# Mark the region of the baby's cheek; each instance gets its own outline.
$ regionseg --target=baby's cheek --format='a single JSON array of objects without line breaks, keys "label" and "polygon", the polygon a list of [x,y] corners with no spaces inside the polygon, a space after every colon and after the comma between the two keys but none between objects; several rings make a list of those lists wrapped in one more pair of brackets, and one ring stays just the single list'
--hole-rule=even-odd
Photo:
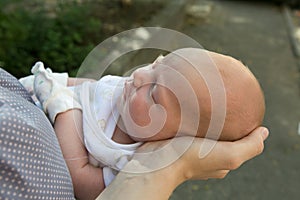
[{"label": "baby's cheek", "polygon": [[137,96],[133,96],[131,99],[129,106],[129,112],[131,117],[136,124],[140,126],[145,126],[149,124],[151,120],[149,116],[149,107],[146,102],[141,99],[142,98],[137,98]]}]

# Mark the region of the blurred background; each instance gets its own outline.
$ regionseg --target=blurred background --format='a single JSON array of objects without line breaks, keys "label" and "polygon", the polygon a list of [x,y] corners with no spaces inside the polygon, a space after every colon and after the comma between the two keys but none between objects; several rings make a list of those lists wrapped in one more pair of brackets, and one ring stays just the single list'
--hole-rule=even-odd
[{"label": "blurred background", "polygon": [[154,1],[103,0],[67,0],[63,1],[57,0],[0,0],[0,66],[18,77],[29,74],[31,67],[36,61],[41,60],[55,71],[67,71],[74,76],[79,66],[90,51],[97,45],[107,38],[125,30],[142,26],[156,13],[163,8],[166,2]]},{"label": "blurred background", "polygon": [[[171,198],[173,200],[205,199],[210,200],[226,199],[259,200],[280,200],[284,199],[295,200],[300,199],[300,77],[300,9],[300,0],[223,1],[219,0],[80,0],[73,1],[69,0],[62,1],[48,0],[43,1],[33,0],[0,0],[0,66],[16,76],[21,77],[29,74],[31,67],[36,61],[41,60],[55,71],[68,71],[71,75],[75,75],[79,67],[89,52],[97,45],[107,38],[122,31],[142,26],[159,26],[173,29],[181,32],[191,37],[200,43],[206,49],[230,55],[240,60],[248,66],[260,82],[265,94],[267,108],[264,123],[270,130],[270,136],[266,143],[266,148],[262,155],[246,163],[237,170],[231,172],[226,178],[221,180],[191,181],[184,183],[175,190]],[[136,54],[123,61],[118,61],[118,65],[132,66],[151,61],[155,53],[147,51],[141,56]],[[115,74],[122,74],[123,71],[113,70]]]}]

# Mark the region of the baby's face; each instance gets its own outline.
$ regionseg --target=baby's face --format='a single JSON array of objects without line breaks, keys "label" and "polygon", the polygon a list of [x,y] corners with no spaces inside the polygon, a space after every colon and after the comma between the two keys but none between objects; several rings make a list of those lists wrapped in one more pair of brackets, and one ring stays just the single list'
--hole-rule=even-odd
[{"label": "baby's face", "polygon": [[124,87],[123,93],[118,108],[127,133],[136,141],[149,141],[167,139],[175,136],[177,132],[180,119],[180,112],[177,99],[172,90],[173,87],[168,85],[175,81],[174,77],[170,76],[170,68],[163,64],[164,57],[160,56],[154,63],[144,67],[136,69],[126,81]]}]

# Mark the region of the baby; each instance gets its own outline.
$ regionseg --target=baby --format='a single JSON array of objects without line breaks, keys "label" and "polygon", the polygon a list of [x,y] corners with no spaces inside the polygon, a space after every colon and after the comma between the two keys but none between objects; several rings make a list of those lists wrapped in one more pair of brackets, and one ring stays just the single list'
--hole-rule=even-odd
[{"label": "baby", "polygon": [[[53,73],[49,70],[45,70],[41,63],[36,64],[32,70],[34,76],[34,91],[53,124],[65,158],[71,174],[76,197],[81,198],[95,198],[113,179],[116,174],[128,161],[136,149],[144,142],[162,140],[180,136],[209,137],[213,139],[232,141],[239,139],[245,136],[262,123],[265,110],[264,97],[260,85],[252,73],[242,63],[231,57],[200,49],[192,48],[178,49],[164,57],[160,56],[153,64],[135,70],[130,77],[106,76],[97,81],[77,80],[77,85],[71,89],[66,87],[66,80],[62,80],[61,75]],[[213,87],[217,94],[223,91],[226,96],[226,105],[225,122],[220,135],[206,135],[213,112],[218,113],[218,107],[212,106],[211,91],[204,76],[212,77],[210,69],[216,67],[224,84]],[[69,86],[74,84],[73,80],[69,78]],[[80,139],[82,134],[84,142]]]}]

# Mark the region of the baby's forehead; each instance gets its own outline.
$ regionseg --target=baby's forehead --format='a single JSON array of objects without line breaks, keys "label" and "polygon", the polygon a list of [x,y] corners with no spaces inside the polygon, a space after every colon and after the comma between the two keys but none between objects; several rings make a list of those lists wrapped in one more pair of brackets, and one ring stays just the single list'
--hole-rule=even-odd
[{"label": "baby's forehead", "polygon": [[165,72],[167,72],[162,75],[172,76],[171,75],[175,76],[174,78],[179,75],[183,76],[187,79],[189,79],[194,75],[200,75],[201,71],[201,67],[204,66],[213,65],[213,63],[211,59],[207,56],[203,56],[202,60],[201,58],[196,58],[196,55],[192,56],[188,56],[183,54],[179,54],[175,52],[171,52],[158,62],[158,65],[160,65],[160,69]]},{"label": "baby's forehead", "polygon": [[192,95],[193,95],[198,98],[205,96],[207,92],[205,83],[201,77],[202,76],[196,73],[198,72],[192,72],[189,70],[189,66],[185,66],[181,65],[180,66],[174,65],[163,64],[158,66],[158,68],[163,68],[166,70],[160,70],[157,74],[156,80],[156,84],[163,87],[168,89],[170,91],[175,95],[177,99],[179,98],[185,102],[186,103],[188,103],[191,96]]},{"label": "baby's forehead", "polygon": [[214,65],[213,59],[207,51],[195,49],[190,49],[184,50],[186,49],[182,50],[178,50],[173,52],[171,52],[164,57],[165,58],[161,60],[162,63],[171,67],[177,70],[178,71],[184,71],[193,69],[199,69],[203,66],[207,66],[208,67],[212,65]]},{"label": "baby's forehead", "polygon": [[[188,82],[194,90],[195,94],[200,98],[209,98],[209,91],[212,92],[219,91],[219,88],[224,88],[223,81],[224,75],[231,74],[232,70],[232,65],[236,65],[239,69],[243,63],[229,56],[224,55],[204,50],[194,49],[183,49],[168,54],[161,62],[164,65],[169,67],[170,71],[174,70],[184,78],[179,80],[176,80],[175,73],[173,73],[173,78],[177,83],[178,88],[175,89],[180,90],[185,90],[184,86],[179,84],[184,81]],[[164,74],[169,76],[169,73]],[[232,75],[228,76],[232,78]]]},{"label": "baby's forehead", "polygon": [[187,72],[194,73],[203,74],[202,72],[210,68],[213,69],[217,69],[223,76],[222,72],[230,73],[234,72],[235,73],[239,72],[242,73],[249,71],[249,70],[240,60],[236,59],[231,56],[221,54],[201,49],[188,48],[186,49],[180,49],[170,53],[166,55],[162,61],[162,63],[180,72],[187,73]]}]

